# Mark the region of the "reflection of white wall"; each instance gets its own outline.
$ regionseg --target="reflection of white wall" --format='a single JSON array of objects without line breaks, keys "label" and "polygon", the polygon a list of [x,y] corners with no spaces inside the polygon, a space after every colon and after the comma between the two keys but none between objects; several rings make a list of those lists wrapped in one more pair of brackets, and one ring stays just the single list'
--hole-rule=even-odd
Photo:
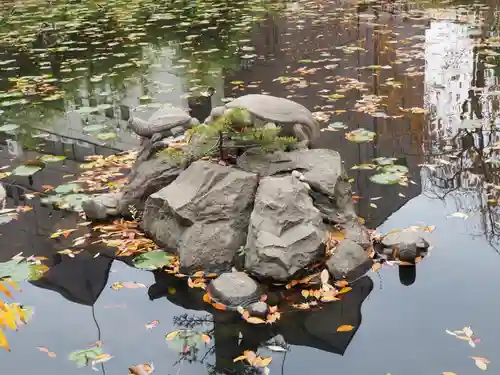
[{"label": "reflection of white wall", "polygon": [[425,34],[425,58],[426,62],[425,73],[425,90],[424,105],[431,115],[433,120],[429,130],[438,128],[438,122],[442,123],[439,128],[454,133],[457,129],[460,121],[459,116],[463,102],[467,99],[472,79],[474,66],[473,61],[473,42],[468,36],[469,27],[465,24],[459,24],[446,20],[432,21]]}]

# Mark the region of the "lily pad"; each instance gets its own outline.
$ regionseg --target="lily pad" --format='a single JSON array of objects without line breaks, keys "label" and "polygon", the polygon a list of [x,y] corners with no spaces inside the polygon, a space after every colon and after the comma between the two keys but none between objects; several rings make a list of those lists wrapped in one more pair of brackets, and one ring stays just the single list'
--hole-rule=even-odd
[{"label": "lily pad", "polygon": [[102,124],[92,124],[94,125],[90,125],[83,127],[83,131],[86,132],[90,133],[93,132],[99,132],[105,129],[106,127],[106,125]]},{"label": "lily pad", "polygon": [[389,185],[396,184],[402,181],[404,174],[400,173],[379,173],[373,175],[368,179],[373,182],[379,184]]},{"label": "lily pad", "polygon": [[81,212],[83,211],[82,202],[90,198],[87,195],[83,194],[67,194],[69,195],[62,196],[60,200],[55,204],[58,206],[64,209],[73,211],[77,212]]},{"label": "lily pad", "polygon": [[357,143],[366,143],[374,140],[376,133],[374,133],[374,132],[361,128],[345,134],[346,139],[352,142]]},{"label": "lily pad", "polygon": [[104,133],[101,133],[97,135],[97,138],[100,140],[104,141],[116,138],[117,136],[118,135],[114,132],[108,132]]},{"label": "lily pad", "polygon": [[48,270],[48,267],[42,264],[36,264],[28,262],[26,259],[19,260],[15,259],[12,259],[6,262],[0,263],[0,278],[4,278],[8,277],[17,283],[20,283],[26,280],[37,280],[42,277],[44,273]]},{"label": "lily pad", "polygon": [[68,359],[75,362],[78,367],[83,367],[88,365],[95,359],[99,356],[105,354],[101,347],[93,347],[83,350],[75,351],[69,354]]},{"label": "lily pad", "polygon": [[6,224],[17,218],[17,214],[15,213],[8,213],[4,214],[1,214],[0,217],[0,225]]},{"label": "lily pad", "polygon": [[59,194],[66,194],[72,192],[76,190],[81,189],[81,185],[74,183],[69,183],[67,184],[59,185],[54,191]]},{"label": "lily pad", "polygon": [[0,132],[10,132],[16,130],[20,128],[20,126],[16,124],[5,124],[7,125],[0,126]]},{"label": "lily pad", "polygon": [[48,163],[62,161],[66,159],[66,156],[47,155],[45,155],[40,158],[41,161]]},{"label": "lily pad", "polygon": [[403,174],[408,173],[409,170],[408,167],[407,167],[403,165],[387,165],[382,168],[382,173],[399,173]]},{"label": "lily pad", "polygon": [[392,165],[397,159],[398,158],[386,157],[380,157],[372,159],[377,163],[377,164],[383,166],[388,165]]},{"label": "lily pad", "polygon": [[99,110],[99,109],[95,107],[81,107],[75,111],[82,114],[88,114],[96,112],[100,111]]},{"label": "lily pad", "polygon": [[15,168],[12,172],[12,174],[16,176],[30,176],[41,170],[43,168],[36,166],[26,165],[22,165]]},{"label": "lily pad", "polygon": [[153,270],[162,268],[170,264],[174,258],[171,254],[161,251],[153,251],[151,252],[145,253],[138,256],[133,259],[133,263],[136,268],[142,269]]},{"label": "lily pad", "polygon": [[321,129],[321,131],[338,131],[342,130],[347,129],[347,127],[344,123],[340,122],[335,122],[330,124],[325,128]]},{"label": "lily pad", "polygon": [[374,164],[358,164],[360,165],[355,165],[352,167],[350,168],[353,170],[372,170],[376,168],[378,166]]}]

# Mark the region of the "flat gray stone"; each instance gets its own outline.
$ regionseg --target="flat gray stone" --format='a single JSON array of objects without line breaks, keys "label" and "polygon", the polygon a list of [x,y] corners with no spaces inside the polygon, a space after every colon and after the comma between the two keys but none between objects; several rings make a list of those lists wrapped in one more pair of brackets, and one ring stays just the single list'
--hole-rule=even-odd
[{"label": "flat gray stone", "polygon": [[251,216],[246,246],[245,269],[257,277],[281,282],[289,280],[300,271],[320,258],[324,253],[322,242],[326,234],[320,213],[314,206],[306,187],[294,177],[289,176],[285,177],[266,177],[261,179],[254,204],[254,209]]},{"label": "flat gray stone", "polygon": [[335,250],[334,254],[328,259],[326,264],[330,273],[334,278],[336,280],[346,279],[350,281],[357,279],[366,273],[372,267],[372,261],[365,249],[351,240],[346,239],[341,241],[340,241]]},{"label": "flat gray stone", "polygon": [[253,303],[258,302],[261,296],[262,292],[258,283],[243,272],[229,272],[222,274],[218,277],[210,282],[207,291],[211,298],[217,302],[225,305],[230,308],[235,308],[239,306],[246,307]]},{"label": "flat gray stone", "polygon": [[181,270],[185,273],[203,269],[215,272],[231,268],[236,252],[245,242],[251,208],[258,182],[257,175],[206,161],[197,161],[192,164],[170,185],[153,194],[148,198],[143,216],[142,226],[146,232],[150,234],[156,243],[179,253]]},{"label": "flat gray stone", "polygon": [[266,302],[261,301],[251,304],[247,309],[251,317],[252,316],[253,316],[265,319],[267,317],[268,311],[268,306]]}]

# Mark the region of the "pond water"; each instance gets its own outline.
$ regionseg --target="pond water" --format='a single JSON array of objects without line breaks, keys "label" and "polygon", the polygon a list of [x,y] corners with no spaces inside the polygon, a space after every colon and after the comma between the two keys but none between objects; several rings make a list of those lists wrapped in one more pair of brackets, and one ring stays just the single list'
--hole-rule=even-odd
[{"label": "pond water", "polygon": [[[428,374],[481,372],[472,357],[489,358],[488,371],[496,372],[500,355],[500,303],[495,301],[500,255],[499,166],[500,42],[500,4],[497,0],[429,2],[379,1],[360,3],[341,1],[256,2],[195,1],[153,2],[149,0],[75,1],[28,2],[3,1],[0,8],[0,158],[8,208],[30,207],[0,227],[0,261],[5,262],[19,253],[46,257],[49,270],[42,279],[23,283],[14,296],[17,302],[34,307],[34,316],[16,332],[6,330],[11,352],[0,351],[2,370],[17,374],[94,373],[90,366],[79,370],[67,355],[99,341],[113,358],[95,368],[107,374],[125,374],[132,365],[154,363],[155,374],[256,373],[262,371],[232,360],[248,349],[272,358],[270,373],[293,374],[337,372],[347,374]],[[163,103],[184,107],[202,121],[214,105],[246,93],[266,93],[289,98],[307,106],[324,125],[319,146],[340,151],[352,181],[357,211],[369,227],[383,233],[413,225],[436,226],[429,238],[433,249],[416,268],[417,276],[411,286],[401,282],[398,268],[387,265],[359,280],[343,301],[331,303],[318,310],[286,312],[276,324],[263,326],[247,324],[221,311],[207,310],[199,291],[188,288],[184,279],[136,269],[115,258],[112,249],[96,243],[73,257],[56,253],[71,246],[74,239],[90,232],[77,214],[44,205],[35,194],[66,183],[82,172],[79,166],[89,155],[108,155],[135,147],[139,141],[126,127],[131,111],[146,115]],[[408,167],[409,186],[375,184],[368,179],[373,172],[355,168],[379,157],[393,157]],[[166,343],[166,333],[186,328],[210,335],[210,343],[187,348]],[[63,155],[66,159],[50,163],[31,177],[6,172],[43,155]],[[360,127],[377,133],[374,141],[360,144],[347,141],[344,134]],[[445,333],[471,325],[474,332],[472,344]],[[126,281],[144,284],[145,288],[113,290],[113,283]],[[75,228],[79,231],[57,238],[50,238],[55,231]],[[343,324],[356,326],[352,332],[335,332]],[[272,352],[268,345],[281,345],[287,352]]]}]

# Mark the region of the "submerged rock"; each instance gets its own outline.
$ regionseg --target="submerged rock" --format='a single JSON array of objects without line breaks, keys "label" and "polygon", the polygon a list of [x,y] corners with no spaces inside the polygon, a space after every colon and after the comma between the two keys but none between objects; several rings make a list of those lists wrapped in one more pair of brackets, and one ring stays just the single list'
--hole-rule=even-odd
[{"label": "submerged rock", "polygon": [[181,271],[188,272],[201,269],[208,271],[219,271],[231,268],[236,252],[245,242],[251,208],[258,182],[257,175],[206,161],[197,161],[188,168],[170,185],[151,195],[147,201],[143,217],[142,226],[152,237],[154,241],[160,245],[178,252],[180,259]]},{"label": "submerged rock", "polygon": [[235,308],[239,306],[246,307],[260,300],[262,292],[258,283],[243,272],[229,272],[222,274],[218,277],[210,282],[207,289],[208,294],[214,301],[222,304],[230,308]]},{"label": "submerged rock", "polygon": [[122,198],[122,193],[106,193],[82,202],[82,207],[87,217],[92,220],[102,220],[107,218],[111,216],[115,216],[119,214],[118,208],[120,202]]},{"label": "submerged rock", "polygon": [[346,239],[341,241],[340,241],[335,250],[334,254],[328,259],[326,264],[331,275],[337,280],[346,279],[350,281],[357,279],[366,273],[371,267],[372,263],[372,259],[370,258],[368,253],[363,247],[351,240]]},{"label": "submerged rock", "polygon": [[245,267],[249,272],[260,278],[269,279],[276,281],[286,281],[320,258],[324,253],[322,242],[327,232],[323,225],[320,212],[315,208],[306,188],[302,183],[293,177],[268,177],[261,179],[254,204],[254,209],[251,215],[246,246]]}]

